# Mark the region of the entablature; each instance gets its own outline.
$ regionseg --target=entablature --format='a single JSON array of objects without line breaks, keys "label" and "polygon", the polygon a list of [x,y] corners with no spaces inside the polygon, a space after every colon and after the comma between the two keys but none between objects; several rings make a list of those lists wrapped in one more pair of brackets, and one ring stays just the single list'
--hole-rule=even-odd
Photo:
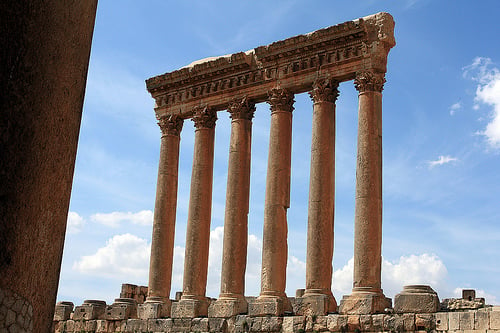
[{"label": "entablature", "polygon": [[272,43],[266,46],[260,46],[252,50],[214,58],[202,59],[178,70],[151,78],[146,81],[148,90],[156,101],[155,111],[158,117],[166,115],[176,115],[182,118],[190,118],[195,107],[210,105],[211,110],[218,111],[227,109],[228,105],[237,98],[245,97],[255,103],[266,101],[268,90],[277,87],[284,88],[294,93],[310,91],[315,80],[320,77],[330,78],[340,82],[354,79],[357,71],[371,70],[375,72],[386,73],[387,53],[395,45],[394,32],[394,21],[389,13],[378,13],[369,16]]}]

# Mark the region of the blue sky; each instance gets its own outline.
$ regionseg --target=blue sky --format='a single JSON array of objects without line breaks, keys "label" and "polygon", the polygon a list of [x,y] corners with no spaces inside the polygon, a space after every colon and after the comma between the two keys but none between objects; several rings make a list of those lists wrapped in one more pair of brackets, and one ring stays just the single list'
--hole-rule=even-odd
[{"label": "blue sky", "polygon": [[[121,283],[147,285],[150,248],[160,137],[153,110],[154,102],[145,89],[145,79],[177,69],[199,59],[247,50],[262,45],[382,11],[392,13],[396,23],[396,45],[389,54],[387,81],[383,95],[383,259],[382,285],[387,296],[393,297],[405,284],[428,283],[444,298],[458,296],[461,288],[474,288],[491,303],[500,304],[500,185],[500,55],[498,13],[498,1],[365,0],[361,1],[164,1],[100,0],[98,7],[65,245],[58,298],[79,304],[85,299],[103,299],[110,303],[119,295]],[[337,107],[335,243],[333,290],[337,300],[350,291],[352,283],[354,200],[357,125],[357,94],[352,82],[341,83]],[[307,94],[296,95],[293,127],[291,205],[288,214],[289,228],[288,295],[293,296],[296,288],[304,288],[312,104]],[[268,106],[259,103],[254,119],[249,224],[249,249],[246,283],[247,295],[258,295],[260,288],[260,264],[265,180],[270,116]],[[230,127],[229,114],[220,111],[216,129],[211,244],[207,293],[213,297],[218,296]],[[182,288],[182,273],[194,134],[192,122],[186,120],[181,136],[179,186],[172,295]]]}]

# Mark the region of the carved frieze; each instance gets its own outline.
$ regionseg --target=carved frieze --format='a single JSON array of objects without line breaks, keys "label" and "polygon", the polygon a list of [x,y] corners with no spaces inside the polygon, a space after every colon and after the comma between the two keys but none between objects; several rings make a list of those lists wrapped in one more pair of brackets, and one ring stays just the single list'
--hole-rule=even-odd
[{"label": "carved frieze", "polygon": [[148,79],[146,83],[148,90],[156,100],[156,114],[178,114],[185,118],[190,117],[192,108],[197,105],[209,105],[216,111],[225,110],[231,102],[231,95],[246,96],[257,104],[266,100],[268,90],[279,85],[295,93],[308,92],[316,77],[330,77],[340,82],[355,79],[356,72],[373,69],[377,72],[385,72],[388,52],[395,45],[394,36],[394,22],[390,14],[379,13],[370,16],[283,40],[245,52],[241,52],[216,58],[203,59],[178,70]]},{"label": "carved frieze", "polygon": [[338,87],[339,83],[335,80],[328,78],[319,78],[313,82],[313,89],[309,93],[309,94],[314,103],[327,102],[334,103],[337,99],[339,95]]},{"label": "carved frieze", "polygon": [[370,91],[382,92],[385,81],[386,83],[385,77],[385,73],[378,73],[371,70],[363,70],[365,71],[360,71],[356,73],[356,78],[355,76],[354,84],[356,88],[359,92]]},{"label": "carved frieze", "polygon": [[162,132],[162,135],[172,135],[179,136],[183,126],[183,119],[175,115],[167,115],[159,117],[158,118],[158,124]]},{"label": "carved frieze", "polygon": [[199,129],[204,128],[214,128],[216,123],[217,117],[217,116],[216,112],[212,109],[206,106],[202,107],[197,107],[193,110],[193,114],[192,119],[194,123],[195,128]]},{"label": "carved frieze", "polygon": [[230,103],[228,107],[228,111],[230,114],[230,118],[234,120],[235,119],[241,119],[252,120],[254,113],[256,109],[254,103],[250,101],[245,97],[242,99],[235,100]]},{"label": "carved frieze", "polygon": [[294,96],[291,92],[286,89],[278,88],[272,88],[268,93],[268,101],[267,101],[270,106],[271,112],[280,111],[285,111],[292,112],[294,109],[293,105],[294,101]]}]

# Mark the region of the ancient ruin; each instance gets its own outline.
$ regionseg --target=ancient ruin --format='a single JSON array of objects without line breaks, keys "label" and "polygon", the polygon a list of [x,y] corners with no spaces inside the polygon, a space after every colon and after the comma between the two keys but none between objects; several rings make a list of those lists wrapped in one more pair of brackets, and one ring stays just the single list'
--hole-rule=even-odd
[{"label": "ancient ruin", "polygon": [[[124,285],[120,297],[111,305],[91,299],[73,309],[73,303],[63,302],[57,304],[54,331],[62,332],[283,332],[328,331],[332,332],[437,331],[500,329],[500,311],[486,307],[468,290],[463,301],[448,301],[443,308],[435,291],[428,286],[407,286],[395,298],[394,308],[382,290],[381,279],[382,207],[382,97],[389,50],[395,46],[393,17],[386,13],[380,13],[235,54],[200,60],[186,67],[147,80],[147,88],[156,102],[155,111],[162,134],[152,240],[149,287]],[[335,110],[339,83],[352,80],[359,93],[355,212],[354,271],[352,293],[337,301],[331,291],[334,236],[335,158]],[[289,206],[293,104],[295,94],[308,92],[312,100],[312,137],[305,288],[298,290],[296,297],[288,297],[285,292],[287,253],[287,210]],[[247,251],[252,122],[256,103],[267,102],[270,106],[270,126],[269,153],[264,207],[261,291],[257,298],[246,296],[244,283]],[[218,112],[229,112],[231,122],[220,295],[216,300],[206,297],[214,150],[214,137]],[[175,300],[170,300],[178,181],[179,146],[183,123],[187,119],[194,121],[195,135],[182,293],[178,293]],[[453,310],[471,310],[467,312],[451,312],[447,304],[454,304]]]}]

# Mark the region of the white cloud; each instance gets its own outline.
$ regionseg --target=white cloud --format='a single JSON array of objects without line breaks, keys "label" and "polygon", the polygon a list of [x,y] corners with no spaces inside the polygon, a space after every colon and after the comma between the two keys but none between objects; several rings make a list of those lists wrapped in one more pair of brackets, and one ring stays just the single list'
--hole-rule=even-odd
[{"label": "white cloud", "polygon": [[[477,132],[480,134],[485,136],[490,147],[495,148],[500,148],[500,70],[496,67],[494,65],[490,58],[476,57],[471,65],[464,67],[464,77],[470,78],[478,83],[476,90],[475,102],[485,104],[492,107],[489,117],[489,121],[484,130]],[[478,108],[477,103],[474,108]]]},{"label": "white cloud", "polygon": [[[387,297],[393,297],[402,290],[404,285],[417,284],[426,284],[435,289],[446,289],[444,282],[447,275],[447,270],[443,262],[437,256],[430,254],[403,256],[396,262],[392,262],[385,260],[382,261],[382,286]],[[351,258],[345,266],[333,272],[332,289],[337,299],[341,299],[342,295],[350,294],[352,290],[354,260]]]},{"label": "white cloud", "polygon": [[152,225],[153,219],[153,212],[150,210],[143,210],[137,213],[127,212],[98,213],[91,215],[90,219],[94,222],[115,228],[119,226],[122,223],[130,223],[144,226],[148,226]]},{"label": "white cloud", "polygon": [[94,255],[83,256],[73,264],[73,269],[79,272],[99,277],[113,278],[124,282],[128,282],[132,279],[136,280],[147,281],[149,268],[150,245],[146,240],[127,233],[128,234],[116,235],[109,239],[104,247],[98,249]]},{"label": "white cloud", "polygon": [[453,104],[452,104],[449,109],[450,111],[450,115],[454,116],[453,115],[457,112],[456,111],[462,108],[461,102],[457,102]]},{"label": "white cloud", "polygon": [[74,212],[70,212],[68,213],[67,224],[67,233],[71,234],[75,234],[80,232],[85,224],[85,220],[78,213]]},{"label": "white cloud", "polygon": [[429,168],[433,168],[435,166],[446,164],[451,162],[458,161],[458,159],[450,156],[449,155],[443,156],[445,155],[441,155],[437,160],[432,161],[428,161],[429,167]]}]

